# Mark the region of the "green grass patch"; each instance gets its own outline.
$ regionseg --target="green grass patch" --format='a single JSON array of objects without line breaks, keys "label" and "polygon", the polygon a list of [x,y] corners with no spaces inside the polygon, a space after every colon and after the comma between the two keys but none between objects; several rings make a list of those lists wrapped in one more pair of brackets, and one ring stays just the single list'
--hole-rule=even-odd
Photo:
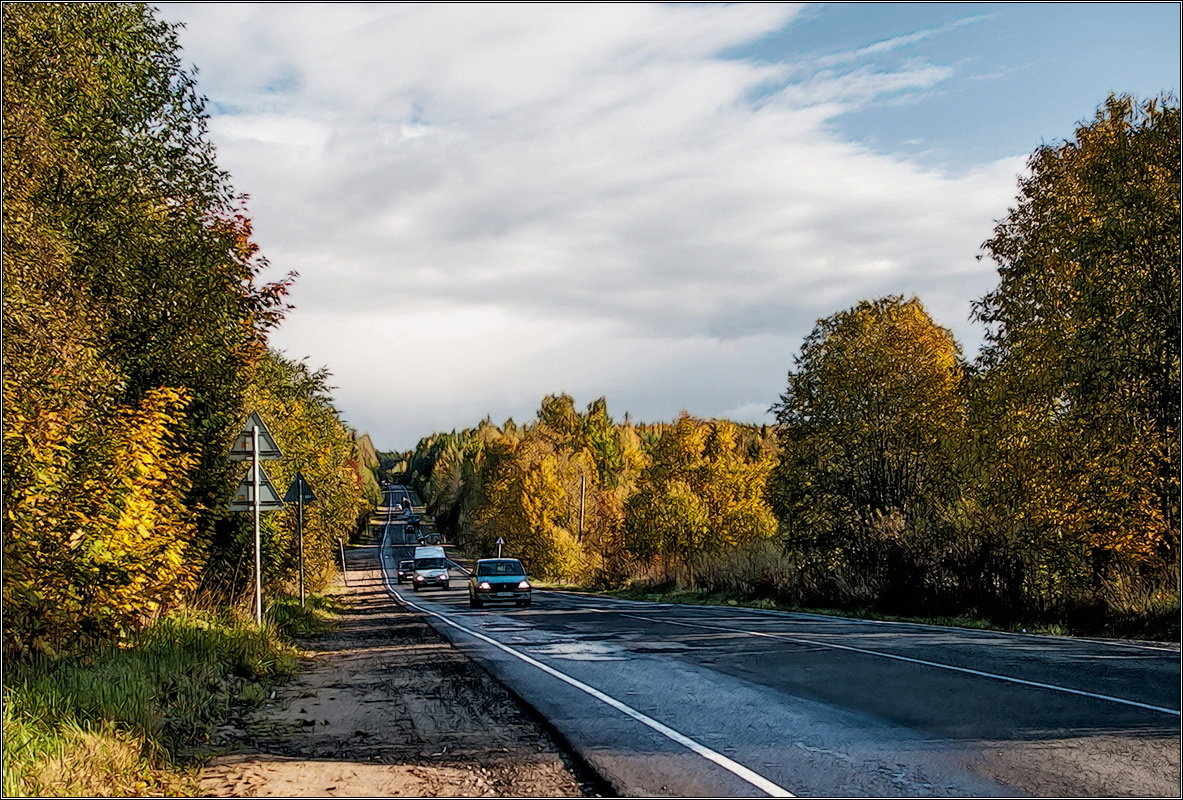
[{"label": "green grass patch", "polygon": [[33,660],[7,666],[4,682],[3,703],[4,754],[3,795],[7,796],[183,796],[197,793],[196,771],[181,755],[209,741],[216,729],[268,697],[270,686],[286,679],[295,670],[298,652],[288,637],[326,631],[339,607],[333,599],[313,594],[302,609],[297,598],[278,598],[272,602],[262,629],[241,615],[188,609],[171,613],[129,641],[76,656]]},{"label": "green grass patch", "polygon": [[274,626],[282,636],[293,638],[319,635],[330,631],[335,627],[338,614],[345,609],[339,599],[329,595],[307,594],[302,607],[299,598],[294,596],[281,596],[274,598],[267,608],[266,619],[269,624]]}]

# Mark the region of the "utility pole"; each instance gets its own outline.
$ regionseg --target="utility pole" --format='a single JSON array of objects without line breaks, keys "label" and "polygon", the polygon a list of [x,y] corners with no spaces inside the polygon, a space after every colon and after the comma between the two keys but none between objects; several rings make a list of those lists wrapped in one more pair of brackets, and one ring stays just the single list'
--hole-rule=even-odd
[{"label": "utility pole", "polygon": [[580,511],[579,518],[578,539],[582,540],[583,536],[585,516],[585,475],[581,472],[580,479]]}]

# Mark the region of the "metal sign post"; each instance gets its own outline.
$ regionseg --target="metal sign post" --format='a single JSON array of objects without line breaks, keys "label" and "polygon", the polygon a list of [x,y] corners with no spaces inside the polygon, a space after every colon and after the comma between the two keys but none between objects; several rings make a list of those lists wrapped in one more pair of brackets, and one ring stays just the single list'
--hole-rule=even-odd
[{"label": "metal sign post", "polygon": [[305,605],[304,562],[303,514],[304,502],[302,494],[298,497],[297,508],[298,551],[299,571],[299,587],[300,605],[302,609]]},{"label": "metal sign post", "polygon": [[301,472],[297,472],[285,495],[284,503],[297,502],[297,531],[299,546],[299,586],[301,607],[305,606],[304,559],[303,520],[305,502],[314,502],[317,498]]},{"label": "metal sign post", "polygon": [[257,625],[262,625],[261,557],[260,506],[260,497],[259,435],[258,426],[252,426],[252,468],[253,496],[252,500],[253,512],[255,571],[255,612]]},{"label": "metal sign post", "polygon": [[[230,451],[229,458],[233,460],[251,460],[251,470],[249,479],[244,479],[240,484],[234,500],[230,503],[229,509],[233,511],[251,510],[253,516],[255,579],[255,619],[257,624],[262,625],[261,552],[261,537],[260,514],[261,510],[273,510],[282,508],[283,504],[260,465],[260,460],[274,460],[282,457],[282,453],[259,416],[252,412]],[[268,497],[261,497],[265,491]]]}]

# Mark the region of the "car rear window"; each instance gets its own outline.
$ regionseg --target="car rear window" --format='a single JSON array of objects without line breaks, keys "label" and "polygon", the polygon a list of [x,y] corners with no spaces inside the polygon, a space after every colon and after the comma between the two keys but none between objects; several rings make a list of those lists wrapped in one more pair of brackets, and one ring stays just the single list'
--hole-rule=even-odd
[{"label": "car rear window", "polygon": [[477,574],[481,576],[524,575],[524,570],[521,564],[516,560],[506,560],[500,561],[483,562],[478,565]]}]

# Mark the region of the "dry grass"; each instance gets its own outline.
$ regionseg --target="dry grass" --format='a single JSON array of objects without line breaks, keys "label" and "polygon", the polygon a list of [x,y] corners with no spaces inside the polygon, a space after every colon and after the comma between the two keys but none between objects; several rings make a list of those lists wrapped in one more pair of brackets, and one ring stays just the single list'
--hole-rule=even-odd
[{"label": "dry grass", "polygon": [[105,797],[194,796],[198,791],[196,773],[192,770],[162,767],[144,754],[144,743],[133,734],[119,729],[109,722],[90,729],[66,724],[59,732],[57,746],[30,767],[23,777],[29,795],[48,797]]}]

